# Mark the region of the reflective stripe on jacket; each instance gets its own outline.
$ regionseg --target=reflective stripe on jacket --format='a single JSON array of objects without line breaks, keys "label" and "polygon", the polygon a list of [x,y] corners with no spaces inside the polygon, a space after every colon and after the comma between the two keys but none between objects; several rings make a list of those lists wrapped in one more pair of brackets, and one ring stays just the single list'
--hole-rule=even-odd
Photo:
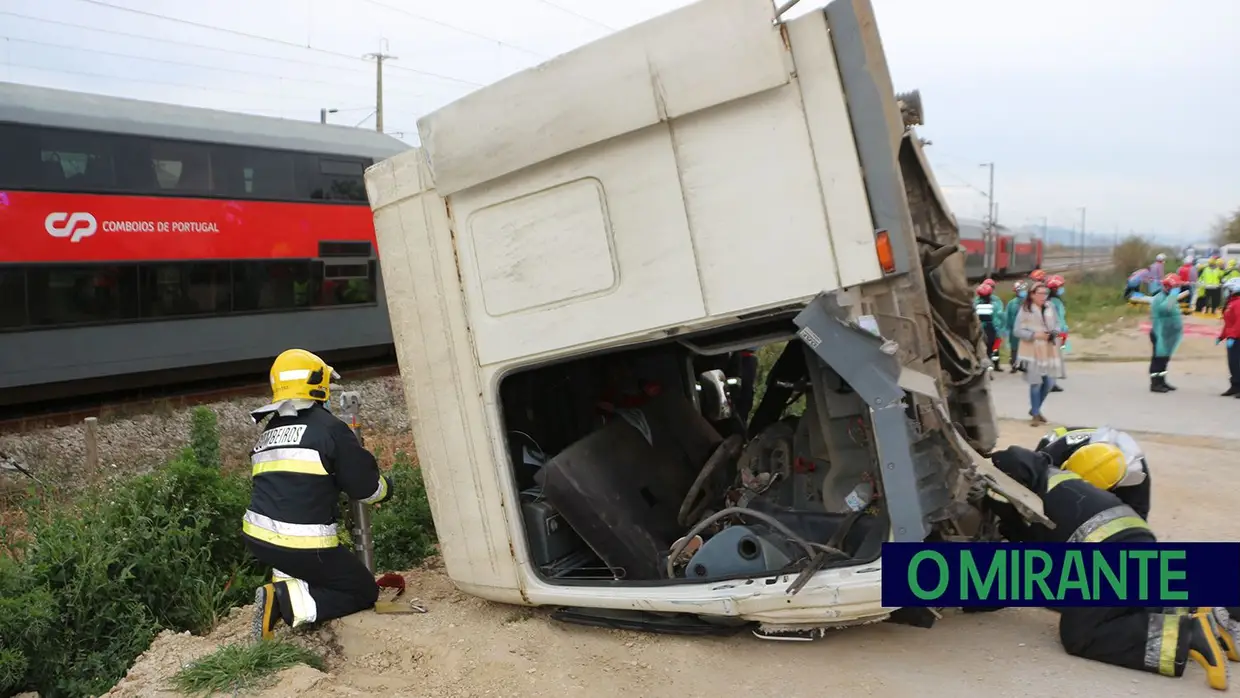
[{"label": "reflective stripe on jacket", "polygon": [[1221,285],[1223,280],[1223,273],[1221,269],[1214,267],[1208,267],[1199,273],[1199,279],[1202,286],[1206,288],[1215,288]]},{"label": "reflective stripe on jacket", "polygon": [[337,526],[339,494],[343,491],[351,498],[370,503],[382,501],[390,495],[387,479],[381,477],[374,456],[363,448],[349,426],[326,410],[319,402],[290,416],[273,414],[252,451],[253,489],[250,506],[243,518],[242,531],[250,537],[278,547],[296,549],[319,549],[335,547],[339,543]]}]

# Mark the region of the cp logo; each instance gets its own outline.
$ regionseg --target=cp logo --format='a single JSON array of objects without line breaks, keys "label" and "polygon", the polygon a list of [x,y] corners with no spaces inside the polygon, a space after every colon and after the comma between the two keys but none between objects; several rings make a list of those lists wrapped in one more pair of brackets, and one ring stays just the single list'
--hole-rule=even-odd
[{"label": "cp logo", "polygon": [[71,214],[63,212],[52,212],[45,218],[45,229],[49,235],[59,238],[71,238],[71,242],[76,243],[82,239],[94,235],[97,229],[97,221],[91,213],[77,212]]}]

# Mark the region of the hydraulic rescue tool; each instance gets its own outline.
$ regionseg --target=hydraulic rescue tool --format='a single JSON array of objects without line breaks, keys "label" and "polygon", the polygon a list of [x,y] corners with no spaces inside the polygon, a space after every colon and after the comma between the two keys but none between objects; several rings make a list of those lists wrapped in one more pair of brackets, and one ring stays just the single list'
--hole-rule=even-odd
[{"label": "hydraulic rescue tool", "polygon": [[[358,500],[350,499],[347,527],[350,532],[356,554],[371,573],[375,573],[374,550],[374,543],[372,535],[370,506]],[[425,608],[413,600],[403,603],[396,601],[406,592],[404,577],[396,573],[386,573],[376,581],[381,588],[397,590],[390,598],[377,601],[374,608],[375,612],[388,614],[425,612]],[[365,445],[360,422],[361,397],[358,391],[340,392],[341,417],[349,424],[360,444]]]}]

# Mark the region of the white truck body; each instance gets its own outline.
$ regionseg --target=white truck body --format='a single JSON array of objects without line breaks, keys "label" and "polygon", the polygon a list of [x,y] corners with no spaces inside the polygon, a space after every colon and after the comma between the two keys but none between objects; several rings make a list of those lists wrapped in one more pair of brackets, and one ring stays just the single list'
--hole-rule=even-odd
[{"label": "white truck body", "polygon": [[[493,601],[726,616],[782,625],[843,625],[880,620],[889,612],[880,602],[881,561],[816,572],[794,597],[787,593],[792,574],[711,583],[561,585],[537,575],[523,531],[498,395],[502,378],[528,366],[734,323],[739,318],[805,305],[826,291],[873,313],[900,301],[866,301],[864,289],[888,280],[876,243],[876,196],[888,196],[903,228],[895,250],[902,272],[916,255],[896,159],[903,133],[870,9],[865,0],[838,0],[836,9],[850,27],[829,31],[829,9],[780,23],[769,0],[703,0],[578,49],[466,96],[419,120],[422,147],[373,166],[367,173],[389,311],[420,463],[426,481],[446,571],[462,590]],[[885,107],[868,125],[891,154],[885,170],[863,168],[832,34],[845,35]],[[937,395],[934,372],[906,371],[901,380]],[[931,177],[934,203],[947,213]]]}]

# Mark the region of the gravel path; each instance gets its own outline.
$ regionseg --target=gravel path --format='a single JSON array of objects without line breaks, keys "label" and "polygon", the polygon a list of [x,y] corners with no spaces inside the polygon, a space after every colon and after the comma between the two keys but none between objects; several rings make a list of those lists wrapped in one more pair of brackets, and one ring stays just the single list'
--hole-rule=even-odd
[{"label": "gravel path", "polygon": [[[188,443],[192,408],[114,419],[102,418],[99,427],[100,470],[89,473],[85,466],[84,428],[79,426],[57,428],[0,436],[0,451],[45,482],[71,489],[77,485],[128,474],[149,472],[166,462]],[[363,424],[368,445],[382,456],[391,457],[398,448],[412,450],[407,412],[399,377],[390,376],[344,385],[345,389],[361,391],[363,403]],[[248,463],[248,453],[259,431],[248,415],[250,411],[266,403],[262,398],[245,398],[208,405],[217,415],[221,438],[221,457],[225,467],[242,467]],[[0,470],[0,495],[24,488],[29,481],[23,476],[10,470]]]}]

